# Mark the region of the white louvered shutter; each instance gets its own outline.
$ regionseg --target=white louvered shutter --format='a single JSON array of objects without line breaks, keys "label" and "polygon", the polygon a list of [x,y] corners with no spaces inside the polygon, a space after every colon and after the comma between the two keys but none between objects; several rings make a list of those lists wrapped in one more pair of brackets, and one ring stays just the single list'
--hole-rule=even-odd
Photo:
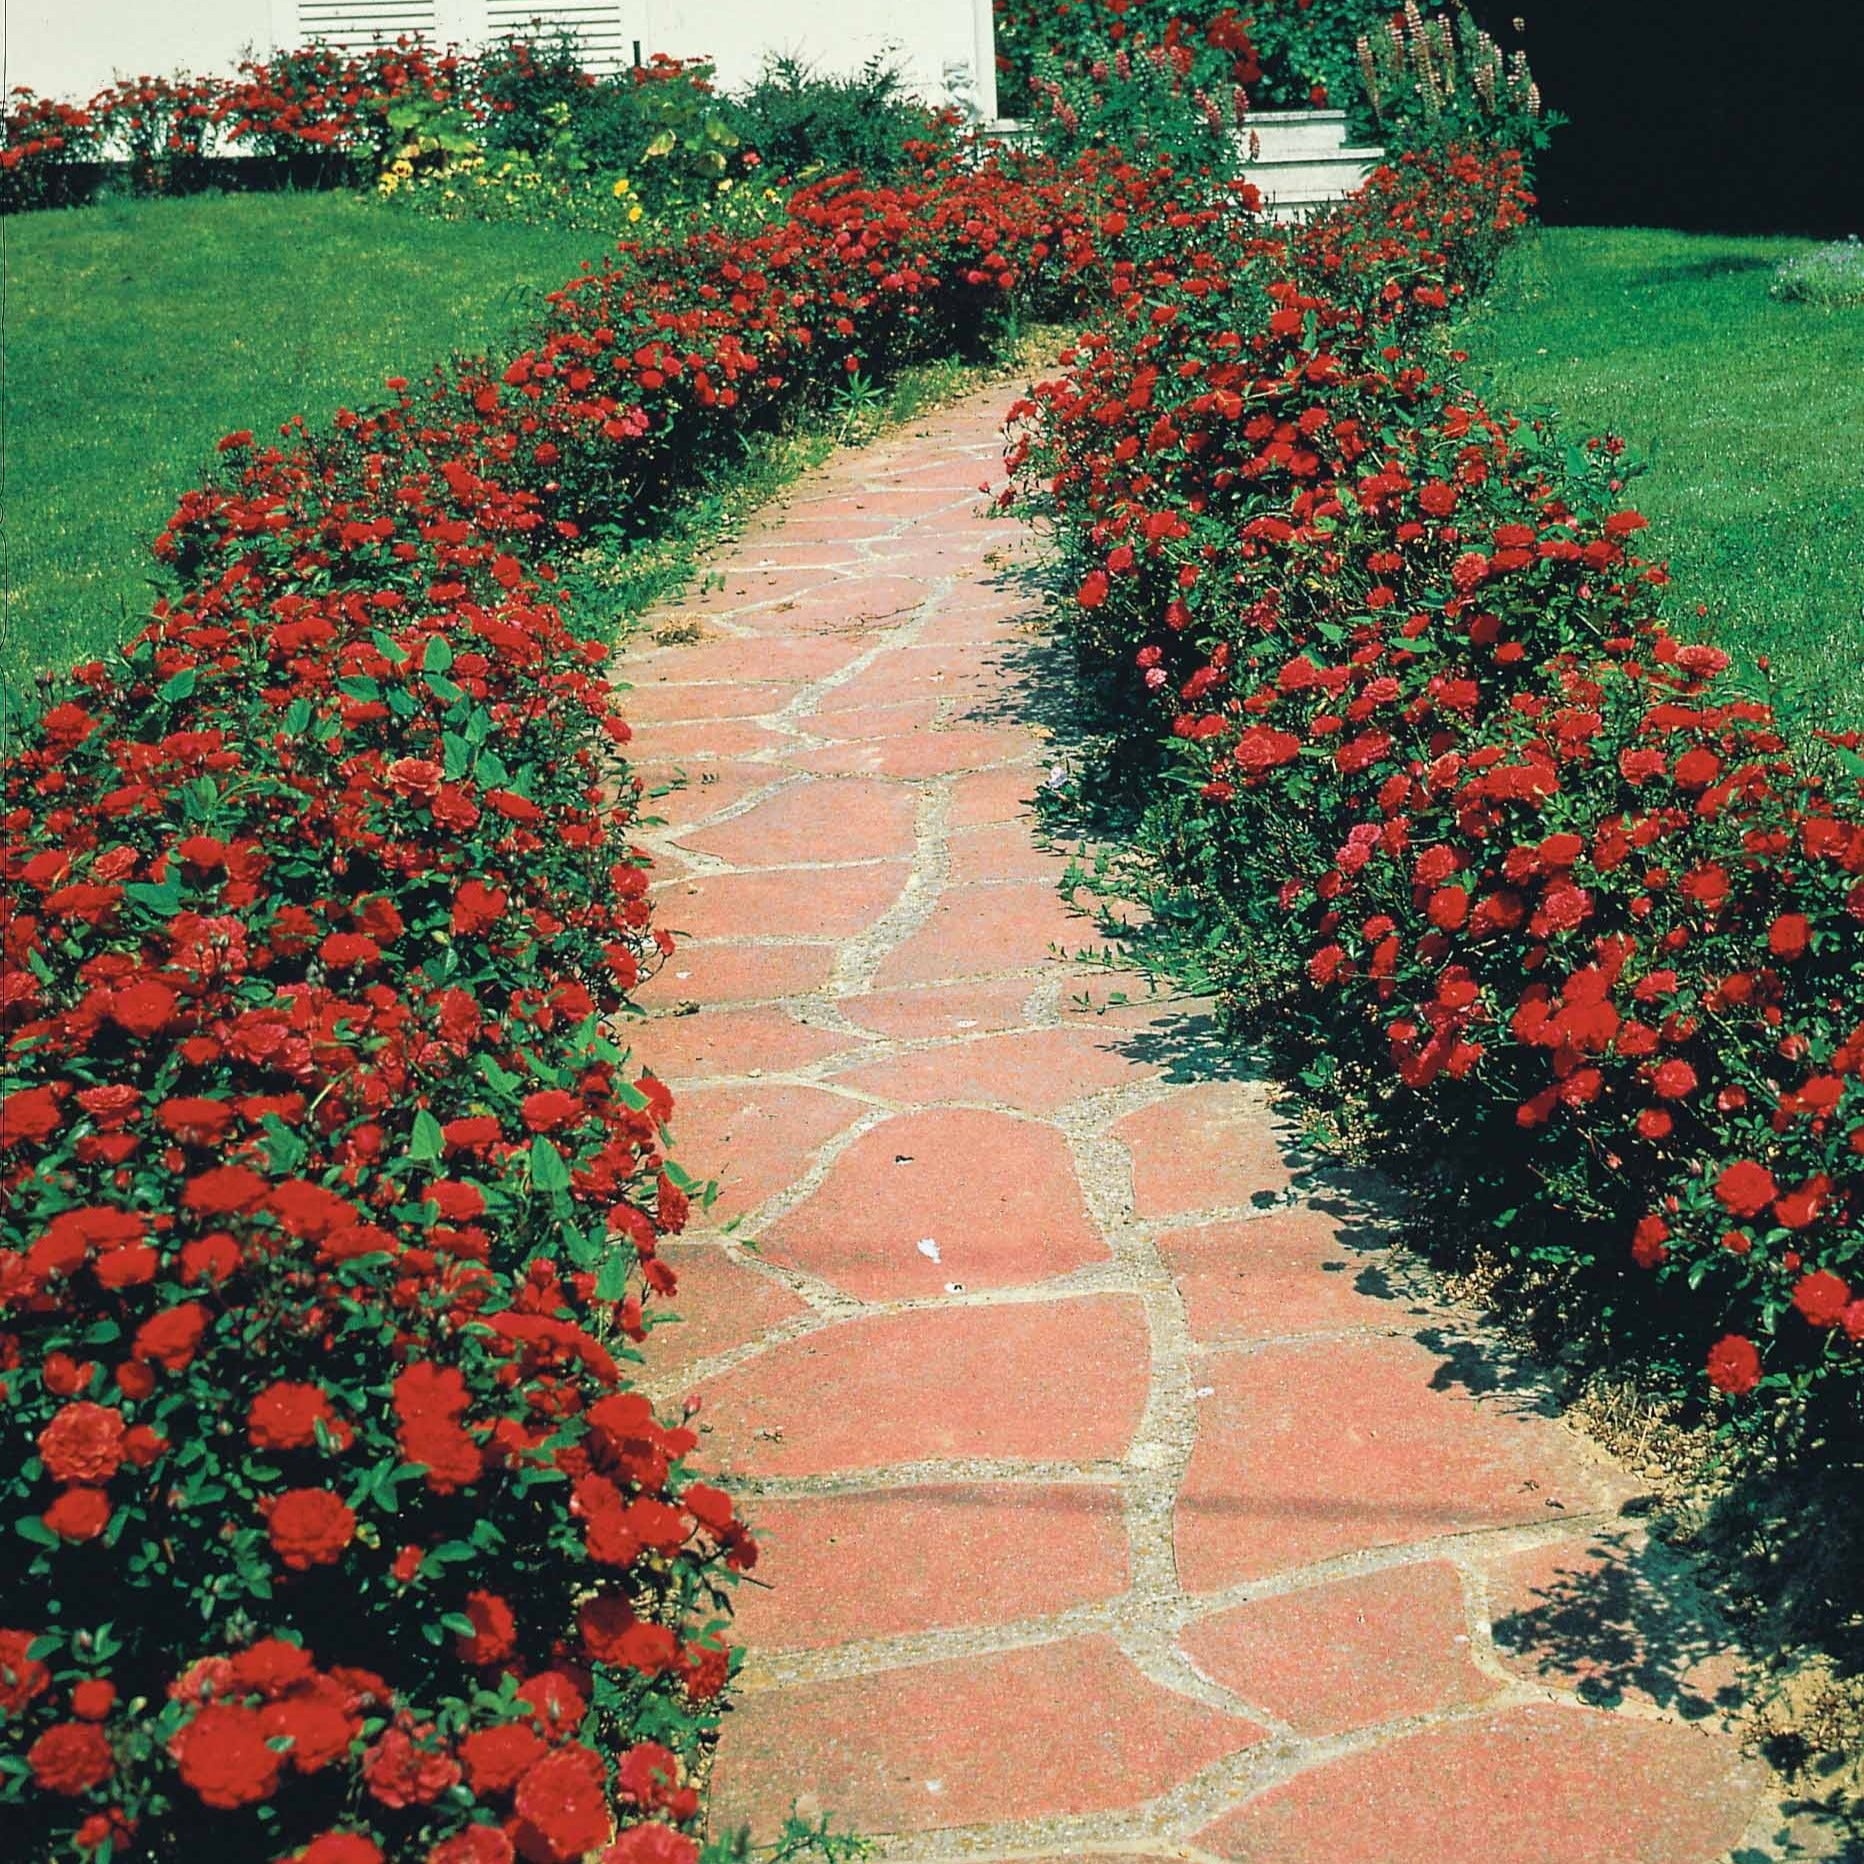
[{"label": "white louvered shutter", "polygon": [[314,42],[360,48],[376,43],[391,43],[401,36],[417,37],[434,45],[452,38],[449,0],[292,0],[275,11],[285,15],[274,29],[281,50]]},{"label": "white louvered shutter", "polygon": [[[628,27],[638,36],[640,6],[624,7],[624,0],[481,0],[484,16],[483,39],[492,40],[564,29],[574,32],[581,46],[585,69],[602,75],[633,63],[633,44]],[[643,57],[653,48],[643,46]],[[624,21],[624,9],[633,17]]]}]

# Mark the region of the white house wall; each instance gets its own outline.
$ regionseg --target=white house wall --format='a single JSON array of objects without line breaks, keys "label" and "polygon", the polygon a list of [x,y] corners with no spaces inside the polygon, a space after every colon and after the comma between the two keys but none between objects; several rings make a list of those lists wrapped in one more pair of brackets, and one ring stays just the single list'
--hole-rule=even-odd
[{"label": "white house wall", "polygon": [[792,53],[827,71],[849,71],[878,53],[897,61],[920,96],[960,101],[994,115],[987,0],[663,0],[45,0],[0,0],[0,36],[7,87],[25,85],[42,94],[85,99],[116,78],[183,72],[227,73],[248,51],[259,54],[319,38],[362,43],[412,28],[439,42],[477,43],[530,19],[560,15],[584,32],[599,63],[626,62],[637,39],[644,53],[709,54],[727,87],[748,81],[770,53]]}]

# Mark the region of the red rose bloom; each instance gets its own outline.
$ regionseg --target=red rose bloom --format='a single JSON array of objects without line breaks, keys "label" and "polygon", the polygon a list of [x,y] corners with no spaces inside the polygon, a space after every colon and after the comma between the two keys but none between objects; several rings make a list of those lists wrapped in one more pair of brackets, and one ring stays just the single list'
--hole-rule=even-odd
[{"label": "red rose bloom", "polygon": [[539,1864],[568,1864],[607,1842],[614,1831],[606,1791],[606,1771],[601,1757],[579,1743],[557,1749],[533,1765],[518,1783],[514,1804],[520,1823],[517,1836],[520,1850]]},{"label": "red rose bloom", "polygon": [[1761,1366],[1758,1352],[1752,1342],[1743,1336],[1731,1334],[1721,1339],[1709,1352],[1707,1366],[1708,1379],[1716,1389],[1733,1396],[1743,1395],[1753,1390],[1760,1380]]},{"label": "red rose bloom", "polygon": [[112,1506],[104,1490],[75,1485],[59,1495],[41,1517],[44,1525],[63,1540],[80,1543],[99,1538],[108,1526]]},{"label": "red rose bloom", "polygon": [[428,1854],[426,1864],[511,1864],[514,1854],[511,1842],[500,1826],[478,1823],[466,1827],[435,1846]]},{"label": "red rose bloom", "polygon": [[600,1864],[696,1864],[701,1850],[696,1840],[660,1822],[648,1822],[624,1829],[602,1854]]},{"label": "red rose bloom", "polygon": [[476,1795],[486,1797],[510,1791],[520,1778],[550,1750],[530,1723],[518,1722],[477,1730],[465,1737],[459,1748],[469,1784]]},{"label": "red rose bloom", "polygon": [[0,1147],[43,1145],[61,1124],[60,1097],[51,1087],[40,1087],[16,1092],[0,1098]]},{"label": "red rose bloom", "polygon": [[277,1786],[285,1756],[269,1746],[269,1733],[261,1712],[233,1704],[209,1703],[171,1739],[169,1747],[182,1779],[205,1804],[228,1810],[269,1798]]},{"label": "red rose bloom", "polygon": [[125,1451],[125,1424],[120,1410],[81,1400],[63,1407],[40,1434],[37,1442],[49,1476],[61,1483],[101,1484],[108,1482],[121,1465]]},{"label": "red rose bloom", "polygon": [[111,1778],[115,1770],[114,1758],[104,1731],[91,1723],[74,1721],[57,1724],[38,1737],[26,1755],[36,1783],[44,1790],[69,1797],[79,1797]]},{"label": "red rose bloom", "polygon": [[517,1646],[515,1619],[507,1601],[495,1594],[480,1590],[469,1593],[466,1603],[466,1614],[476,1628],[472,1639],[460,1638],[458,1648],[463,1660],[478,1667],[505,1663],[515,1654]]},{"label": "red rose bloom", "polygon": [[317,1425],[322,1422],[328,1430],[335,1420],[328,1396],[321,1387],[303,1382],[276,1381],[255,1396],[248,1411],[248,1434],[254,1446],[263,1450],[284,1450],[315,1447],[317,1440]]},{"label": "red rose bloom", "polygon": [[283,1492],[267,1508],[267,1524],[273,1546],[285,1567],[299,1571],[338,1560],[355,1535],[356,1516],[333,1491],[320,1488],[299,1488]]},{"label": "red rose bloom", "polygon": [[345,1710],[341,1690],[325,1689],[292,1695],[266,1706],[261,1713],[270,1736],[291,1741],[288,1758],[296,1773],[314,1773],[344,1756],[357,1731],[356,1721]]},{"label": "red rose bloom", "polygon": [[432,1801],[461,1779],[461,1768],[443,1747],[430,1746],[415,1737],[431,1737],[432,1729],[390,1728],[364,1758],[362,1773],[371,1795],[383,1804],[398,1809]]},{"label": "red rose bloom", "polygon": [[365,1835],[357,1832],[331,1831],[320,1835],[294,1855],[293,1864],[383,1864],[383,1853],[377,1844]]},{"label": "red rose bloom", "polygon": [[89,1721],[101,1721],[107,1718],[116,1702],[117,1692],[115,1685],[103,1677],[83,1680],[73,1688],[71,1700],[72,1712],[79,1719]]},{"label": "red rose bloom", "polygon": [[20,1630],[0,1629],[0,1715],[10,1717],[18,1715],[50,1686],[50,1673],[44,1664],[28,1654],[37,1634]]},{"label": "red rose bloom", "polygon": [[1851,1298],[1850,1289],[1841,1276],[1819,1269],[1806,1275],[1797,1282],[1792,1298],[1793,1306],[1810,1325],[1821,1328],[1834,1327],[1842,1318]]},{"label": "red rose bloom", "polygon": [[1726,1168],[1715,1181],[1715,1194],[1725,1207],[1739,1216],[1754,1217],[1766,1209],[1779,1194],[1776,1181],[1764,1167],[1752,1161],[1740,1161]]},{"label": "red rose bloom", "polygon": [[144,1043],[161,1034],[175,1018],[175,1006],[180,1000],[166,984],[146,983],[131,984],[110,993],[110,1020]]},{"label": "red rose bloom", "polygon": [[1768,945],[1772,956],[1783,959],[1795,959],[1803,955],[1808,947],[1810,936],[1810,923],[1803,914],[1782,914],[1773,921],[1768,934]]}]

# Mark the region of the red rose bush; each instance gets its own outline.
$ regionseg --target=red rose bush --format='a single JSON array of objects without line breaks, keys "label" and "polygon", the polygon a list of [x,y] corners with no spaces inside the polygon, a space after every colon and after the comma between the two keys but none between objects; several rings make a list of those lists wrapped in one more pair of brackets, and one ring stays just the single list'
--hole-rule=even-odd
[{"label": "red rose bush", "polygon": [[1864,1009],[1864,820],[1854,743],[1792,734],[1720,649],[1679,643],[1659,615],[1663,571],[1633,554],[1644,519],[1622,505],[1617,442],[1565,448],[1545,428],[1486,405],[1444,342],[1444,314],[1479,284],[1529,205],[1513,156],[1466,149],[1381,169],[1353,201],[1273,238],[1244,216],[1134,251],[1114,272],[1114,302],[1025,405],[1015,459],[1024,503],[1053,523],[1071,633],[1147,813],[1159,913],[1184,963],[1219,985],[1240,1020],[1332,1116],[1345,1118],[1460,1231],[1499,1234],[1529,1283],[1557,1290],[1565,1320],[1603,1327],[1703,1393],[1806,1398],[1815,1429],[1856,1427],[1864,1337]]},{"label": "red rose bush", "polygon": [[228,436],[213,480],[185,496],[154,548],[173,585],[120,659],[76,668],[0,763],[0,999],[8,1058],[0,1111],[0,1338],[9,1534],[0,1647],[0,1785],[11,1855],[412,1864],[691,1864],[700,1788],[733,1658],[722,1633],[731,1581],[757,1551],[729,1496],[693,1473],[694,1431],[629,1389],[628,1364],[672,1278],[656,1252],[697,1188],[668,1155],[669,1094],[630,1060],[619,1017],[670,940],[652,927],[607,646],[573,629],[555,561],[596,522],[635,532],[719,450],[837,381],[980,336],[1012,291],[1062,293],[1093,261],[1077,180],[1038,166],[944,165],[895,190],[843,176],[802,192],[784,224],[751,237],[628,249],[552,298],[503,364],[456,363],[321,432]]}]

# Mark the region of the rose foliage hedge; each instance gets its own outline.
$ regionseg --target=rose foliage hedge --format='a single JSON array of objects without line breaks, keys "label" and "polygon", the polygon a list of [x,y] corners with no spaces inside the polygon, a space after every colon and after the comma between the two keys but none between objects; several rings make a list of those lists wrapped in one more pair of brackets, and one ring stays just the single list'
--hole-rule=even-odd
[{"label": "rose foliage hedge", "polygon": [[729,1497],[692,1473],[693,1429],[658,1417],[627,1380],[648,1297],[673,1290],[656,1243],[681,1227],[694,1185],[667,1156],[668,1092],[629,1061],[615,1019],[670,939],[652,928],[606,648],[571,625],[554,562],[591,518],[644,511],[752,427],[846,377],[981,337],[1009,295],[1076,290],[1096,260],[1082,197],[1140,178],[985,163],[881,190],[846,176],[802,190],[779,226],[628,250],[559,291],[502,364],[454,364],[321,432],[228,436],[216,477],[185,497],[154,548],[174,586],[121,659],[79,667],[0,763],[5,1081],[0,1100],[0,1371],[5,1387],[0,1799],[9,1855],[445,1864],[691,1863],[702,1769],[733,1659],[721,1632],[729,1583],[757,1551]]},{"label": "rose foliage hedge", "polygon": [[1153,798],[1146,827],[1167,934],[1333,1117],[1347,1121],[1461,1232],[1501,1237],[1527,1286],[1552,1287],[1566,1319],[1604,1327],[1732,1420],[1809,1420],[1802,1442],[1856,1440],[1864,1324],[1864,812],[1854,740],[1793,742],[1715,648],[1679,643],[1658,613],[1663,571],[1632,554],[1644,519],[1622,505],[1614,442],[1572,448],[1483,400],[1462,378],[1443,326],[1530,205],[1516,158],[1467,150],[1380,170],[1357,199],[1304,230],[1265,241],[1246,220],[1191,242],[1161,237],[1116,277],[1116,305],[1023,406],[1017,465],[1024,502],[1051,517],[1075,595],[1066,623]]}]

